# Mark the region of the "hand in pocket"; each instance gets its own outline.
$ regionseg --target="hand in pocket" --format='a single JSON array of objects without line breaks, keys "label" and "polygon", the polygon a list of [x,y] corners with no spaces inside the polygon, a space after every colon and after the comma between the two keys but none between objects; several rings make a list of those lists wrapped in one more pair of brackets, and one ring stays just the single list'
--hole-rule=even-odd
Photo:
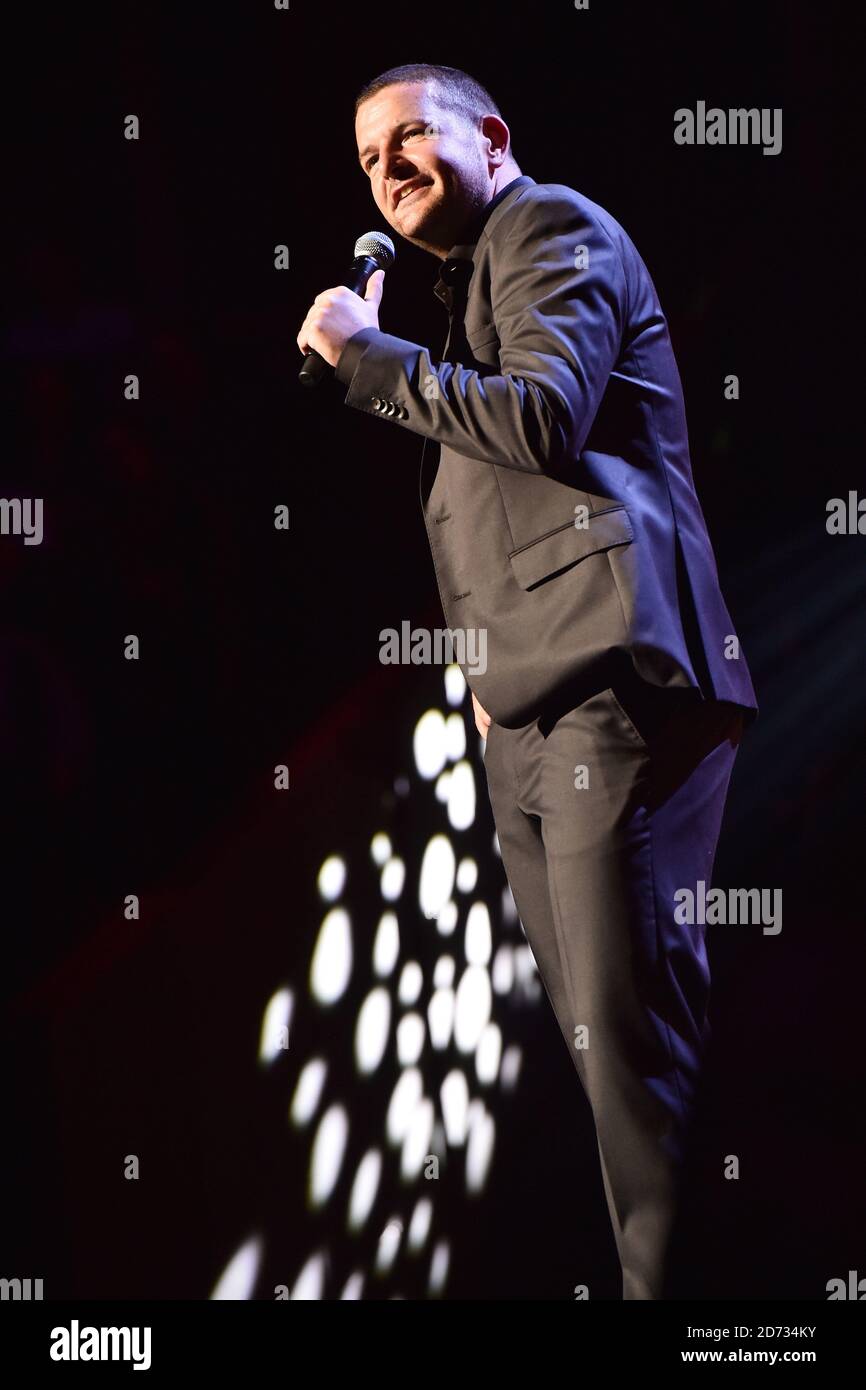
[{"label": "hand in pocket", "polygon": [[491,716],[484,710],[473,691],[472,693],[473,707],[476,727],[480,735],[486,740],[489,728],[492,722]]}]

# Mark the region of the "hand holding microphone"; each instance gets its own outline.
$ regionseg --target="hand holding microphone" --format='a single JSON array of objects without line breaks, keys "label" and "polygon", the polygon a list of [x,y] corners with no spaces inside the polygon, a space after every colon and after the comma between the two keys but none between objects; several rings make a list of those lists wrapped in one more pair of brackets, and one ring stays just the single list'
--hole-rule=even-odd
[{"label": "hand holding microphone", "polygon": [[382,296],[384,273],[395,260],[394,244],[388,236],[379,232],[371,232],[356,241],[353,261],[346,279],[342,284],[327,290],[317,296],[306,317],[297,338],[298,347],[306,356],[298,379],[306,386],[314,386],[335,367],[346,343],[356,332],[365,327],[378,327],[378,311]]}]

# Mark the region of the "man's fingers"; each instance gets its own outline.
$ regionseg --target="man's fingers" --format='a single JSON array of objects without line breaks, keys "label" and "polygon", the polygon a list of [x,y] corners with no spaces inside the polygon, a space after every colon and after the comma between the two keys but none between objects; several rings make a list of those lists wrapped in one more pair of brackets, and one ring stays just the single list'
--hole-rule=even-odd
[{"label": "man's fingers", "polygon": [[378,269],[371,276],[367,283],[365,294],[365,300],[372,303],[377,306],[381,303],[385,274],[384,270]]}]

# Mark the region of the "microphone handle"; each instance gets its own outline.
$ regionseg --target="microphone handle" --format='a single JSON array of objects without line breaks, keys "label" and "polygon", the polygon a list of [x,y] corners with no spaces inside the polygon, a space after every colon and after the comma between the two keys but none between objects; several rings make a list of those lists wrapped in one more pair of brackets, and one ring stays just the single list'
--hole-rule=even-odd
[{"label": "microphone handle", "polygon": [[[364,255],[355,258],[346,277],[340,283],[363,297],[370,277],[375,270],[380,268],[373,257]],[[319,353],[312,349],[306,355],[299,375],[299,382],[307,387],[315,387],[328,373],[333,373],[334,369]]]}]

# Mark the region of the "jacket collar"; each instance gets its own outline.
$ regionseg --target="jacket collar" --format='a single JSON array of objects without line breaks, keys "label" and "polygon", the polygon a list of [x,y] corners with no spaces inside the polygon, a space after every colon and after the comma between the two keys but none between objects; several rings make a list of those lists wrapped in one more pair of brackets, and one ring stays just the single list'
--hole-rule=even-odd
[{"label": "jacket collar", "polygon": [[473,257],[479,241],[488,235],[493,224],[519,195],[524,188],[535,184],[535,180],[522,174],[514,179],[502,189],[482,208],[470,227],[464,234],[464,240],[451,248],[446,258],[441,264],[433,292],[451,311],[454,287],[461,283],[466,288],[474,266]]}]

